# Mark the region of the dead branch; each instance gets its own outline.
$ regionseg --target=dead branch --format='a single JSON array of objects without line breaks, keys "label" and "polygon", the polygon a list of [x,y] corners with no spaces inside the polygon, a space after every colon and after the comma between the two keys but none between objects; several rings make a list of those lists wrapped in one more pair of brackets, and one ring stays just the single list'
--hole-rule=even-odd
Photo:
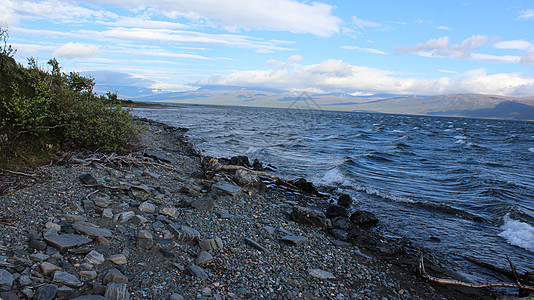
[{"label": "dead branch", "polygon": [[213,170],[214,174],[222,170],[236,170],[241,169],[247,171],[248,171],[257,175],[266,177],[278,180],[285,184],[286,185],[298,190],[299,190],[299,188],[277,176],[266,173],[265,172],[255,171],[242,166],[232,165],[223,165],[217,167]]},{"label": "dead branch", "polygon": [[1,172],[14,175],[26,176],[27,177],[38,178],[38,176],[34,174],[30,174],[21,172],[13,171],[2,169],[0,169],[0,173]]},{"label": "dead branch", "polygon": [[517,288],[521,290],[529,290],[534,291],[534,287],[532,286],[525,285],[518,283],[512,283],[498,282],[482,284],[473,284],[451,279],[447,279],[435,277],[428,274],[425,269],[424,264],[424,259],[422,255],[419,264],[419,270],[421,275],[426,279],[437,283],[444,284],[461,286],[475,288],[487,288],[498,287]]}]

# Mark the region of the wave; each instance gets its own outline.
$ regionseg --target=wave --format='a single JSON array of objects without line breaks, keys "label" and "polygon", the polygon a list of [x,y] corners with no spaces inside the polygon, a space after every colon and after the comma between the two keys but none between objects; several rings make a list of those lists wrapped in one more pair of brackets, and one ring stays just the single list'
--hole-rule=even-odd
[{"label": "wave", "polygon": [[530,148],[527,150],[530,152],[534,152],[534,147]]},{"label": "wave", "polygon": [[534,252],[534,228],[529,224],[510,218],[508,213],[504,218],[504,224],[500,227],[503,231],[498,235],[505,239],[509,244],[520,247],[529,251]]}]

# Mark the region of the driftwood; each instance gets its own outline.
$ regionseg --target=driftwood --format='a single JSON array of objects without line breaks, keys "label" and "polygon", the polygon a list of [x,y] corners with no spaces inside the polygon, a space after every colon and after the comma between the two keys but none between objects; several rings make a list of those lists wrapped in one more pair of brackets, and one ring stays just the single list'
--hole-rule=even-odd
[{"label": "driftwood", "polygon": [[421,275],[426,279],[430,281],[442,284],[454,285],[475,288],[488,288],[497,287],[516,288],[521,290],[525,290],[534,291],[534,286],[530,286],[519,283],[519,282],[515,283],[497,282],[482,284],[473,284],[457,280],[440,278],[432,276],[427,273],[425,269],[423,256],[421,256],[419,264],[419,270]]},{"label": "driftwood", "polygon": [[17,175],[29,177],[36,178],[38,178],[38,176],[34,174],[30,174],[21,172],[14,171],[2,169],[0,169],[0,173],[1,172],[13,175]]},{"label": "driftwood", "polygon": [[242,166],[232,165],[223,165],[215,168],[213,171],[215,173],[219,172],[223,170],[239,170],[239,169],[243,170],[248,171],[257,175],[266,177],[278,180],[284,184],[295,189],[299,190],[299,188],[292,184],[284,180],[277,176],[269,174],[264,172],[252,170],[248,168]]}]

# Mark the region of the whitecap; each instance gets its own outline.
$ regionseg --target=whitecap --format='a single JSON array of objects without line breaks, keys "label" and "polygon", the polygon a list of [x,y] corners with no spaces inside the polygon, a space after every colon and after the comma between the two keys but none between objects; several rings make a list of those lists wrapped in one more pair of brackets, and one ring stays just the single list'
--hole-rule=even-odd
[{"label": "whitecap", "polygon": [[330,185],[331,184],[337,184],[348,185],[348,181],[346,177],[342,174],[341,170],[337,167],[327,171],[322,178],[321,181],[322,184]]},{"label": "whitecap", "polygon": [[534,253],[534,227],[524,222],[512,219],[511,219],[508,214],[504,218],[505,224],[500,228],[504,231],[499,234],[499,236],[505,238],[509,244],[517,246],[528,250]]},{"label": "whitecap", "polygon": [[528,149],[530,152],[534,152],[534,147]]}]

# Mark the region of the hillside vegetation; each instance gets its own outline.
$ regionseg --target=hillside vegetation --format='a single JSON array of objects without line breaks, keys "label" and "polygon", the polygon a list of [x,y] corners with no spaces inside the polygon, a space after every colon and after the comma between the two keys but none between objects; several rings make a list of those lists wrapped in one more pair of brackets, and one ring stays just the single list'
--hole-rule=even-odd
[{"label": "hillside vegetation", "polygon": [[28,68],[16,63],[13,57],[14,51],[6,42],[7,31],[0,30],[3,43],[0,48],[0,167],[20,168],[33,167],[49,160],[62,151],[77,149],[99,150],[105,152],[123,152],[131,148],[139,129],[129,111],[122,109],[115,94],[108,93],[104,96],[98,96],[93,93],[94,79],[82,77],[76,71],[66,74],[61,71],[59,64],[54,58],[48,61],[50,71],[39,67],[36,60],[32,58],[28,59]]}]

